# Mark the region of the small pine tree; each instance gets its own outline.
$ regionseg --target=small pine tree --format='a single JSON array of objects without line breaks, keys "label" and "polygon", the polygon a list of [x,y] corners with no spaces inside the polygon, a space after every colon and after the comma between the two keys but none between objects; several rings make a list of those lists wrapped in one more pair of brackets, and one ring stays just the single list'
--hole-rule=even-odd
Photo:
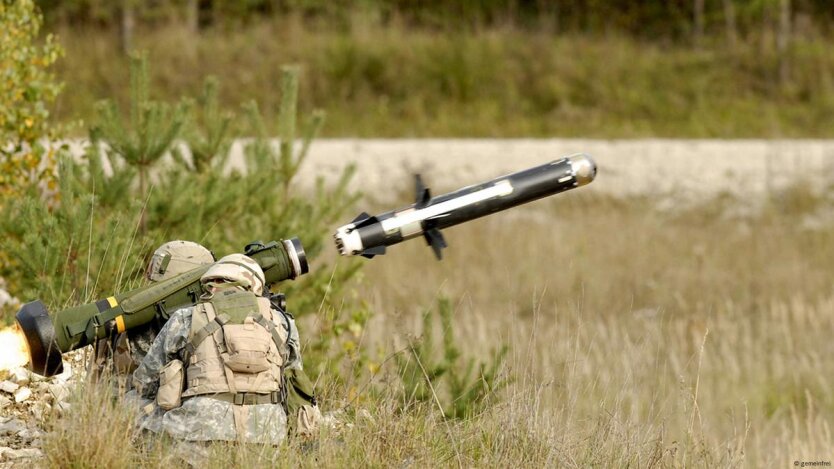
[{"label": "small pine tree", "polygon": [[452,319],[453,312],[451,303],[448,298],[440,297],[437,303],[437,313],[441,322],[442,348],[440,358],[434,342],[434,316],[431,310],[425,312],[423,318],[423,332],[421,338],[410,340],[405,356],[399,355],[396,361],[399,375],[403,385],[403,402],[430,402],[437,398],[441,404],[445,418],[468,418],[481,410],[496,398],[496,393],[510,382],[501,372],[509,348],[505,345],[493,351],[489,362],[476,362],[474,358],[463,359],[454,334]]},{"label": "small pine tree", "polygon": [[219,88],[219,80],[213,76],[209,76],[204,82],[202,94],[197,101],[197,113],[193,115],[183,133],[183,141],[190,152],[190,159],[185,156],[181,147],[174,147],[173,154],[176,160],[189,170],[201,173],[208,171],[221,171],[228,160],[230,147],[232,142],[230,125],[234,117],[233,113],[220,109],[218,100]]},{"label": "small pine tree", "polygon": [[[210,80],[200,99],[203,126],[189,124],[188,128],[202,135],[197,145],[198,158],[205,164],[206,171],[185,170],[180,164],[157,164],[178,131],[189,122],[184,106],[150,101],[147,96],[147,66],[143,55],[132,59],[133,95],[131,120],[122,122],[113,103],[101,103],[99,119],[91,131],[92,142],[84,162],[67,159],[61,169],[60,204],[51,208],[33,193],[6,212],[0,224],[0,252],[17,259],[24,267],[8,273],[10,279],[19,280],[19,287],[11,292],[25,301],[40,298],[53,305],[63,305],[121,291],[138,284],[146,258],[155,246],[172,239],[189,239],[202,243],[220,255],[239,251],[255,237],[267,240],[299,236],[311,261],[320,253],[334,224],[343,221],[343,215],[358,197],[347,189],[352,170],[345,171],[335,185],[326,187],[320,179],[312,190],[299,191],[293,182],[312,140],[323,122],[323,113],[315,113],[304,128],[301,150],[285,144],[273,150],[267,129],[252,103],[258,137],[247,149],[246,171],[227,173],[218,170],[218,163],[229,156],[224,120],[230,113],[216,109],[215,86]],[[344,261],[335,276],[326,265],[319,265],[298,281],[284,284],[293,310],[302,314],[316,311],[324,303],[322,299],[339,291],[361,266],[358,261]],[[297,89],[297,70],[286,69],[284,90],[291,90],[282,97],[282,116],[292,123]],[[152,169],[156,190],[140,199],[133,195],[138,181],[147,180]],[[286,141],[296,134],[295,127],[281,124]]]},{"label": "small pine tree", "polygon": [[[98,102],[96,123],[90,132],[90,140],[95,144],[102,142],[106,144],[103,150],[104,154],[117,156],[130,166],[137,170],[139,196],[143,199],[147,193],[150,169],[161,157],[167,153],[178,136],[187,119],[187,105],[182,101],[174,106],[161,102],[151,100],[149,96],[149,83],[147,53],[140,53],[130,57],[130,102],[129,119],[125,121],[121,117],[118,107],[113,101]],[[141,226],[141,232],[145,232],[145,222],[144,217]]]}]

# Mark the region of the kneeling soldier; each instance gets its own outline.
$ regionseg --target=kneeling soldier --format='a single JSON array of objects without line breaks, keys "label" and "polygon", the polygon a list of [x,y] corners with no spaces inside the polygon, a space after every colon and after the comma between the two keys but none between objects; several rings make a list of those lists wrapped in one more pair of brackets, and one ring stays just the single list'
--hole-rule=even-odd
[{"label": "kneeling soldier", "polygon": [[[196,305],[183,308],[173,313],[158,335],[133,377],[134,386],[142,397],[156,400],[156,404],[165,411],[160,420],[148,430],[164,432],[175,438],[191,441],[238,441],[269,444],[278,444],[286,438],[288,425],[287,404],[287,387],[283,372],[289,369],[301,370],[298,335],[290,316],[271,306],[270,301],[263,297],[264,275],[259,265],[250,258],[240,254],[232,254],[219,260],[200,278],[205,292]],[[311,433],[320,414],[314,403],[292,411],[293,426],[299,425],[307,428],[296,428],[299,434]]]}]

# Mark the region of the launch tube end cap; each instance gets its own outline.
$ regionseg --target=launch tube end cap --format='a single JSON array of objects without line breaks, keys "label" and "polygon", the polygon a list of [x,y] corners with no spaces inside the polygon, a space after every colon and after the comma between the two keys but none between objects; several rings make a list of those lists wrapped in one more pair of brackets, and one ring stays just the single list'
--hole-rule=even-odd
[{"label": "launch tube end cap", "polygon": [[590,156],[586,154],[579,154],[568,157],[571,164],[578,187],[588,184],[594,180],[597,172],[597,168],[596,164]]},{"label": "launch tube end cap", "polygon": [[40,301],[33,301],[22,306],[15,318],[25,337],[29,353],[30,360],[29,367],[32,372],[48,377],[60,374],[63,370],[62,353],[55,339],[55,328],[44,304]]},{"label": "launch tube end cap", "polygon": [[309,272],[309,266],[306,254],[299,238],[295,237],[283,241],[283,245],[292,265],[293,274],[291,279],[294,279]]}]

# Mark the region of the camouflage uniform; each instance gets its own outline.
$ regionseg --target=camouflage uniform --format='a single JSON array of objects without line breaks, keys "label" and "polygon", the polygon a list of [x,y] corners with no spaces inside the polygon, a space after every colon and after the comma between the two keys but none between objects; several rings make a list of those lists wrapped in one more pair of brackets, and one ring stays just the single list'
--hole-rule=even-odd
[{"label": "camouflage uniform", "polygon": [[[123,392],[131,389],[130,374],[136,369],[150,349],[155,337],[162,326],[162,321],[158,317],[147,324],[121,333],[113,338],[102,339],[97,342],[97,350],[96,363],[98,372],[103,371],[112,363],[112,372],[115,378],[114,382],[117,392]],[[214,255],[202,245],[189,241],[176,240],[165,243],[155,250],[146,270],[145,277],[152,282],[159,282],[214,261]]]},{"label": "camouflage uniform", "polygon": [[[175,438],[191,441],[238,440],[269,444],[280,444],[287,435],[287,417],[282,405],[268,404],[249,405],[246,434],[238,436],[235,430],[232,403],[220,401],[204,395],[184,398],[181,406],[165,412],[153,403],[159,384],[159,372],[170,360],[182,358],[191,327],[191,318],[195,307],[191,306],[176,311],[161,330],[141,364],[133,376],[133,384],[139,394],[132,399],[141,398],[137,405],[144,405],[147,415],[140,423],[141,428],[157,433],[164,432]],[[289,359],[286,368],[302,370],[298,332],[292,318],[278,313],[275,317],[286,317],[289,322],[275,325],[286,329],[289,325],[288,353]]]}]

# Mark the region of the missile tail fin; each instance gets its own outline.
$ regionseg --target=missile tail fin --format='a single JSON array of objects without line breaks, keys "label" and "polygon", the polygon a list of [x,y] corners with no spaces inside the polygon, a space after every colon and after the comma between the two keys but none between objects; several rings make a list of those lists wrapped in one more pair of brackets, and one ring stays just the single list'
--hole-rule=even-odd
[{"label": "missile tail fin", "polygon": [[370,259],[377,255],[384,255],[386,251],[386,247],[384,246],[379,246],[368,249],[363,251],[361,255],[366,258]]},{"label": "missile tail fin", "polygon": [[434,253],[438,260],[442,260],[442,249],[447,247],[445,240],[441,232],[437,228],[433,228],[424,232],[424,236],[428,245],[432,247]]},{"label": "missile tail fin", "polygon": [[367,225],[377,222],[376,217],[372,216],[365,212],[360,213],[351,223],[354,224],[354,228],[358,228]]},{"label": "missile tail fin", "polygon": [[371,217],[370,216],[367,212],[362,212],[362,213],[357,216],[357,217],[353,219],[351,223],[355,224],[363,221]]},{"label": "missile tail fin", "polygon": [[419,174],[415,174],[415,188],[416,204],[416,208],[422,208],[426,206],[431,198],[431,194],[429,189],[425,185],[422,180],[421,176]]}]

